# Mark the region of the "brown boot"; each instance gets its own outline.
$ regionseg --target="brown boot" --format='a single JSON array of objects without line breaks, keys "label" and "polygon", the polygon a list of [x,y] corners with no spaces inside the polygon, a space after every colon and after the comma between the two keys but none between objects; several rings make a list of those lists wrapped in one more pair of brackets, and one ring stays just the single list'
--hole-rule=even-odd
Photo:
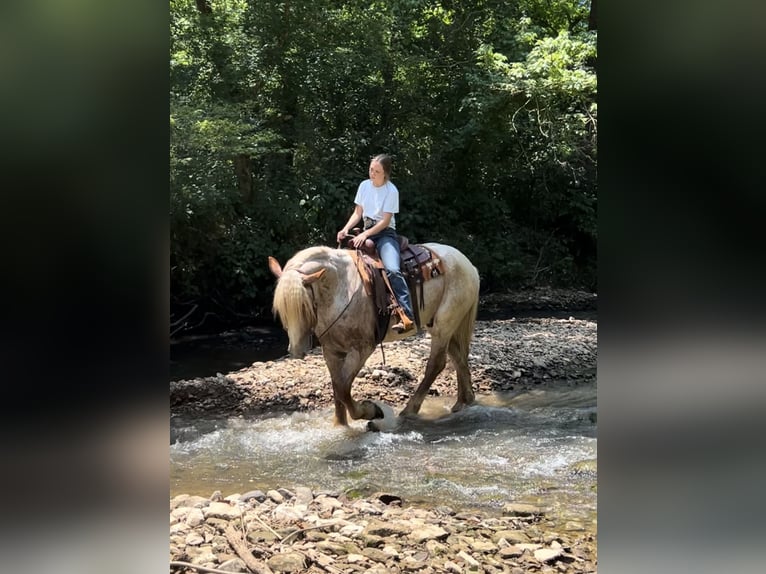
[{"label": "brown boot", "polygon": [[408,332],[415,330],[415,323],[411,320],[407,316],[401,309],[395,309],[400,318],[398,322],[392,325],[391,329],[397,333],[400,334]]},{"label": "brown boot", "polygon": [[410,321],[408,325],[405,325],[401,320],[390,328],[398,334],[400,334],[415,330],[415,326],[413,322]]}]

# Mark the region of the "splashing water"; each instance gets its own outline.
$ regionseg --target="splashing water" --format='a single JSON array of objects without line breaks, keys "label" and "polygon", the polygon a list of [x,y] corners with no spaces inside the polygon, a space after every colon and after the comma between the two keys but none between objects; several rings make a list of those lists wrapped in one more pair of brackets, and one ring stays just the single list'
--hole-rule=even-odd
[{"label": "splashing water", "polygon": [[498,509],[508,502],[530,502],[545,507],[548,514],[589,523],[596,520],[596,385],[592,385],[519,394],[499,394],[477,397],[477,404],[452,415],[449,411],[453,397],[428,397],[418,418],[403,420],[394,432],[368,433],[362,421],[353,422],[351,428],[333,427],[332,409],[247,419],[191,420],[175,417],[171,421],[171,495],[182,493],[209,495],[216,489],[228,494],[257,489],[302,486],[362,496],[383,490],[401,496],[408,502],[450,506],[455,510],[475,508]]}]

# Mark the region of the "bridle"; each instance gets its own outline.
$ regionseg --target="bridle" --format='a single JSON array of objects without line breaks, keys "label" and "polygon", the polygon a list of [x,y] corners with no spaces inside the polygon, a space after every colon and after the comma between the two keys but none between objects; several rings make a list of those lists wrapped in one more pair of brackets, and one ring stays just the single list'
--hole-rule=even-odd
[{"label": "bridle", "polygon": [[[353,300],[353,294],[348,302],[340,313],[320,335],[313,334],[317,337],[321,345],[321,337],[325,335],[345,313]],[[312,293],[312,301],[314,305],[314,310],[316,315],[316,305],[315,294],[313,289],[313,285],[309,285]],[[383,347],[383,341],[380,342],[380,347],[382,355],[382,361],[384,365],[386,364],[385,357],[385,353]]]},{"label": "bridle", "polygon": [[[325,335],[344,314],[349,307],[353,299],[353,294],[343,309],[340,313],[320,335],[316,335],[318,340],[321,342],[321,337]],[[312,293],[312,301],[314,304],[315,315],[316,313],[316,305],[315,296],[313,288],[313,285],[309,285]]]}]

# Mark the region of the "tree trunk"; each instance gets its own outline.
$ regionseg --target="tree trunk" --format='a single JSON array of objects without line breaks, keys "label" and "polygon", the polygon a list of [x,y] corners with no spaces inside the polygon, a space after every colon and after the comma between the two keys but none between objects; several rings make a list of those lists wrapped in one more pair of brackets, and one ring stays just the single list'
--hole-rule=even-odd
[{"label": "tree trunk", "polygon": [[212,8],[210,4],[209,0],[196,0],[196,4],[198,11],[202,14],[208,14],[206,15],[212,14]]},{"label": "tree trunk", "polygon": [[252,203],[253,199],[253,181],[249,155],[245,154],[240,154],[234,157],[234,162],[238,183],[238,187],[244,202],[247,203]]}]

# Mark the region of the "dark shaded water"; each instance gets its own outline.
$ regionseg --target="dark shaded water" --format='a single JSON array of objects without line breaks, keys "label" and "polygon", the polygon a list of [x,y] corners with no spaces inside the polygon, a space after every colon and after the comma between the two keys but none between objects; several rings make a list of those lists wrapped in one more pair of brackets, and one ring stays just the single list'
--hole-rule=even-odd
[{"label": "dark shaded water", "polygon": [[281,326],[271,322],[263,322],[243,329],[212,335],[186,338],[172,343],[170,347],[170,380],[176,380],[214,376],[219,372],[224,374],[247,367],[258,361],[274,360],[287,354],[288,338]]}]

